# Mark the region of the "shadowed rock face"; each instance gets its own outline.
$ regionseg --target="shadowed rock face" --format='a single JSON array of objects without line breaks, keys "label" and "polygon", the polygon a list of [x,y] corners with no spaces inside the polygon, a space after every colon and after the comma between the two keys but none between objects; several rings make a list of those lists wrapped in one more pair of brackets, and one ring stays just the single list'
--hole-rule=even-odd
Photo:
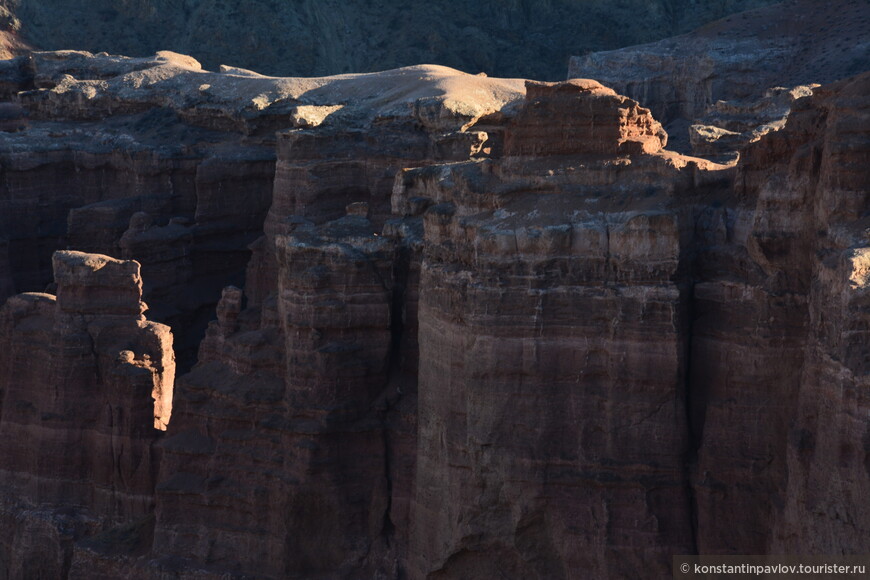
[{"label": "shadowed rock face", "polygon": [[[185,56],[164,54],[151,59],[96,57],[80,53],[40,54],[32,60],[41,88],[23,97],[34,112],[30,131],[46,131],[57,115],[74,131],[112,105],[119,113],[116,130],[156,140],[156,155],[162,155],[177,129],[153,129],[156,122],[185,127],[180,155],[215,148],[221,155],[192,162],[193,180],[170,181],[173,193],[187,183],[195,196],[137,194],[69,211],[69,243],[111,246],[126,257],[141,259],[148,267],[143,285],[156,309],[184,307],[206,265],[226,275],[227,265],[217,260],[204,263],[197,250],[204,237],[225,253],[238,251],[242,235],[258,227],[266,235],[255,244],[245,312],[241,295],[229,289],[218,306],[218,323],[200,347],[200,364],[180,381],[169,435],[160,447],[165,455],[155,492],[161,499],[153,521],[109,531],[81,544],[70,574],[118,576],[117,561],[109,559],[119,538],[128,538],[170,569],[175,558],[192,558],[189,566],[250,570],[275,576],[394,569],[389,511],[406,530],[413,462],[415,406],[409,401],[396,406],[383,395],[387,380],[394,390],[413,394],[416,349],[394,357],[394,336],[403,344],[416,345],[412,250],[376,237],[389,213],[394,174],[405,167],[480,155],[487,132],[465,128],[518,102],[524,89],[523,82],[466,75],[443,67],[414,67],[380,74],[318,79],[272,79],[237,70],[209,74]],[[250,174],[263,170],[249,150],[270,143],[269,126],[292,128],[278,137],[279,167],[275,200],[266,219],[254,211],[262,197],[246,193]],[[344,236],[372,238],[382,255],[371,260],[380,265],[369,273],[365,256],[344,260],[338,252],[331,272],[322,272],[319,263]],[[344,204],[363,201],[351,207],[348,223],[309,238],[331,240],[309,250],[292,214],[303,210],[319,223],[344,215]],[[310,298],[335,284],[335,295],[310,305]],[[392,480],[405,482],[393,508],[390,486]],[[200,107],[202,90],[211,90],[214,107]],[[54,146],[52,133],[39,133],[41,146]],[[201,495],[211,507],[199,511],[191,502]],[[343,301],[361,301],[345,319]],[[173,208],[195,201],[195,211],[179,211]],[[397,434],[386,446],[386,425]],[[255,523],[265,512],[273,515],[270,522]]]},{"label": "shadowed rock face", "polygon": [[823,5],[807,0],[793,0],[731,16],[687,34],[651,44],[571,58],[568,76],[594,78],[650,107],[657,118],[667,124],[677,117],[692,119],[704,116],[707,107],[721,100],[756,100],[772,87],[801,85],[814,82],[825,83],[864,72],[870,62],[866,21],[870,16],[866,3],[855,0],[836,0]]},{"label": "shadowed rock face", "polygon": [[[25,522],[1,549],[10,568],[69,578],[485,578],[668,577],[673,553],[867,552],[867,400],[868,158],[868,74],[822,88],[796,104],[785,126],[746,148],[735,168],[667,151],[667,136],[649,110],[591,80],[536,84],[478,77],[430,66],[320,79],[273,79],[235,70],[209,74],[178,54],[131,60],[66,53],[40,56],[47,71],[94,64],[93,81],[60,77],[27,97],[36,111],[60,111],[84,124],[104,107],[164,107],[193,127],[240,135],[277,152],[269,213],[245,213],[247,197],[230,164],[197,162],[215,202],[176,216],[159,196],[122,199],[89,214],[69,216],[79,229],[99,219],[118,233],[95,239],[152,265],[153,282],[131,262],[73,252],[56,254],[57,298],[28,294],[12,297],[2,312],[4,354],[0,353],[0,433],[8,428],[1,473],[3,518]],[[197,276],[199,235],[230,253],[239,241],[234,230],[258,229],[243,285],[223,287],[193,369],[176,381],[167,431],[160,433],[170,404],[155,385],[170,372],[165,333],[141,318],[141,285],[170,307]],[[55,427],[44,454],[58,458],[68,439],[87,447],[91,431],[113,433],[113,445],[77,459],[45,465],[11,443]],[[109,405],[127,411],[107,422],[94,414],[93,399],[135,392],[141,397]],[[76,403],[84,426],[56,407]],[[141,434],[123,421],[146,416],[150,422]],[[30,400],[60,384],[71,384],[53,398]],[[36,118],[27,131],[48,127],[52,121]],[[264,133],[286,122],[274,141]],[[51,364],[33,366],[31,351]],[[240,157],[239,168],[262,162]]]},{"label": "shadowed rock face", "polygon": [[11,269],[9,261],[9,244],[7,239],[0,239],[0,296],[6,297],[11,296],[14,292],[13,288],[14,288]]},{"label": "shadowed rock face", "polygon": [[[52,279],[51,256],[56,250],[70,248],[139,260],[145,274],[145,296],[154,317],[179,329],[180,358],[185,369],[193,363],[197,346],[223,285],[241,282],[249,254],[245,247],[259,235],[271,198],[275,156],[270,147],[254,140],[244,143],[238,133],[192,126],[181,119],[170,103],[139,103],[129,87],[145,81],[130,77],[150,67],[179,74],[194,66],[191,58],[166,56],[138,61],[70,52],[33,55],[6,63],[18,63],[1,74],[13,93],[39,86],[34,92],[23,91],[20,98],[32,121],[23,131],[1,134],[3,183],[0,187],[0,234],[9,244],[0,248],[0,296],[45,289]],[[109,79],[127,78],[123,97]],[[125,237],[133,215],[142,212],[137,226]]]},{"label": "shadowed rock face", "polygon": [[68,574],[74,540],[150,514],[154,510],[153,495],[159,456],[153,444],[170,422],[175,366],[170,329],[142,317],[140,264],[100,255],[58,251],[53,259],[58,295],[27,293],[10,298],[0,312],[0,368],[4,369],[0,381],[0,452],[2,456],[2,519],[5,532],[0,540],[6,577],[27,577],[38,573],[60,578]]},{"label": "shadowed rock face", "polygon": [[[320,203],[324,219],[338,217],[345,204],[367,198],[382,221],[388,209],[393,176],[400,167],[422,164],[425,160],[453,159],[480,146],[481,133],[460,134],[463,127],[514,102],[522,95],[523,82],[470,76],[442,67],[414,67],[378,74],[315,79],[277,79],[235,69],[209,74],[192,58],[168,52],[140,60],[68,51],[20,57],[2,76],[30,114],[31,124],[25,131],[0,134],[3,182],[0,188],[0,238],[8,240],[8,253],[0,246],[0,298],[17,291],[43,291],[51,280],[51,253],[68,247],[140,260],[145,273],[145,296],[155,317],[179,329],[179,359],[188,369],[223,286],[242,284],[250,253],[247,246],[263,234],[267,212],[271,223],[295,211],[294,205]],[[293,134],[281,138],[282,165],[275,181],[275,129],[294,129]],[[310,199],[292,198],[310,181]],[[323,135],[307,136],[306,130],[325,123]],[[279,199],[272,205],[273,182],[279,185]],[[293,153],[284,154],[292,141]]]},{"label": "shadowed rock face", "polygon": [[[705,156],[731,154],[784,122],[790,106],[789,92],[806,92],[810,83],[828,83],[870,70],[870,5],[860,0],[836,0],[822,4],[808,0],[790,0],[732,16],[706,25],[688,34],[648,44],[572,57],[567,76],[596,79],[619,92],[637,100],[665,125],[679,150]],[[713,128],[742,135],[736,136],[716,132]],[[706,129],[692,129],[691,125],[700,125]]]},{"label": "shadowed rock face", "polygon": [[[718,238],[732,241],[740,252],[711,270],[695,288],[696,316],[693,337],[693,360],[705,361],[692,369],[700,412],[698,469],[694,480],[699,512],[714,520],[738,510],[747,514],[739,527],[699,526],[698,547],[705,552],[856,553],[866,550],[867,510],[854,499],[867,492],[868,479],[861,442],[867,427],[868,344],[867,289],[862,277],[864,249],[868,244],[868,149],[866,137],[870,121],[870,105],[866,97],[870,73],[820,89],[813,97],[799,102],[784,129],[745,149],[734,192],[740,203],[714,219],[720,224]],[[847,509],[851,516],[844,521],[839,514]]]},{"label": "shadowed rock face", "polygon": [[[418,447],[409,567],[412,578],[497,577],[571,578],[580,570],[588,577],[662,576],[668,574],[671,554],[693,550],[692,510],[684,462],[688,441],[685,402],[685,241],[688,216],[679,200],[697,194],[688,173],[711,185],[728,179],[727,169],[661,151],[664,134],[646,111],[593,82],[572,81],[558,85],[530,85],[525,108],[507,123],[504,159],[406,171],[393,199],[397,207],[424,195],[435,205],[424,215],[424,255],[421,269],[419,319]],[[546,121],[548,108],[558,106],[583,134]],[[642,190],[644,199],[622,204]]]},{"label": "shadowed rock face", "polygon": [[[211,326],[202,350],[200,365],[183,379],[173,420],[173,436],[166,440],[154,555],[195,558],[203,541],[211,543],[211,565],[223,559],[240,564],[243,569],[276,577],[360,574],[359,570],[376,570],[385,556],[390,493],[386,476],[384,419],[388,405],[386,390],[391,364],[394,241],[378,236],[365,216],[349,216],[318,228],[303,221],[291,232],[276,239],[279,286],[275,313],[263,310],[259,321],[249,309],[232,320],[235,292],[228,290],[220,306],[225,315]],[[220,514],[210,507],[222,504]],[[215,464],[216,456],[227,458]]]}]

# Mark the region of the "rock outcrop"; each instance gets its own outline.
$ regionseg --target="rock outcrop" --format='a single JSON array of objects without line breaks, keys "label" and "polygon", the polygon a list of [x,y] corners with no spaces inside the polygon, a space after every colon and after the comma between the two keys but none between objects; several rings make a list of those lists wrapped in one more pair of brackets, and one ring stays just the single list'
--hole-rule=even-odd
[{"label": "rock outcrop", "polygon": [[[666,136],[647,110],[592,81],[527,85],[526,101],[496,125],[487,117],[487,134],[498,135],[505,157],[403,170],[391,195],[392,219],[384,218],[385,180],[362,193],[344,217],[324,222],[345,194],[309,178],[288,188],[282,174],[323,174],[373,154],[366,144],[325,130],[318,149],[305,145],[318,131],[281,136],[294,146],[280,149],[275,201],[246,286],[247,309],[237,288],[227,288],[193,371],[180,380],[158,491],[153,557],[159,566],[182,557],[188,566],[282,577],[332,575],[489,575],[498,564],[511,573],[556,578],[575,565],[591,574],[635,570],[643,559],[664,574],[672,551],[692,551],[691,507],[683,456],[688,447],[683,376],[685,365],[682,290],[671,281],[681,260],[679,218],[667,201],[699,184],[728,180],[725,168],[662,151]],[[606,195],[633,186],[646,190],[646,209],[629,210]],[[601,536],[574,529],[571,518],[588,512],[613,527]],[[546,113],[557,108],[573,123],[567,132],[546,122]],[[593,424],[578,427],[575,414],[598,413],[603,405],[614,408]],[[653,435],[662,440],[653,460],[636,454]],[[577,325],[575,301],[595,302],[584,322]],[[634,364],[662,371],[658,381],[630,371]],[[605,338],[592,329],[611,316],[618,320]],[[636,531],[629,522],[640,510],[650,528]],[[306,158],[314,151],[331,152],[339,161]],[[623,418],[638,429],[629,437],[619,427]],[[660,336],[655,350],[642,345],[645,336]],[[522,427],[522,417],[536,415],[535,427]],[[572,434],[554,443],[550,436],[563,430]],[[620,405],[638,409],[639,417],[631,418]],[[575,438],[586,452],[568,451]],[[564,401],[574,389],[570,412]]]},{"label": "rock outcrop", "polygon": [[75,541],[122,523],[147,517],[153,512],[159,454],[155,444],[171,417],[175,364],[170,328],[144,319],[139,263],[79,252],[57,252],[53,257],[57,295],[29,293],[11,297],[0,311],[0,456],[4,457],[0,473],[0,517],[5,531],[0,540],[3,577],[67,577]]},{"label": "rock outcrop", "polygon": [[[395,509],[404,531],[392,545],[406,542],[413,467],[415,404],[394,405],[385,395],[387,383],[412,395],[416,376],[416,350],[395,354],[394,335],[407,345],[416,345],[413,302],[405,313],[391,289],[412,301],[416,288],[405,290],[416,274],[405,245],[376,236],[389,215],[394,175],[403,168],[483,154],[487,132],[467,127],[508,110],[523,97],[523,82],[467,75],[442,67],[415,67],[379,74],[317,79],[273,79],[231,69],[208,74],[183,56],[162,54],[153,59],[124,59],[73,53],[34,55],[42,88],[21,97],[33,112],[30,134],[58,114],[74,127],[88,126],[108,104],[117,110],[122,131],[155,122],[183,123],[192,140],[184,155],[201,147],[216,151],[214,158],[182,161],[189,177],[172,181],[169,195],[118,188],[133,194],[69,210],[67,240],[93,251],[102,245],[143,262],[144,286],[156,311],[189,308],[186,297],[205,281],[217,281],[205,265],[227,266],[219,260],[199,261],[199,250],[214,242],[217,251],[239,252],[249,231],[260,229],[267,235],[255,243],[245,301],[237,290],[228,289],[217,306],[218,320],[200,347],[200,365],[180,380],[170,435],[164,443],[154,521],[135,521],[78,544],[70,573],[118,577],[117,539],[134,537],[136,546],[153,546],[154,565],[171,567],[181,557],[193,568],[238,569],[276,576],[397,568],[388,557],[389,515]],[[304,213],[319,224],[342,216],[348,203],[350,216],[333,230],[309,234],[314,239],[373,238],[384,254],[373,279],[359,258],[335,262],[335,274],[319,273],[318,261],[326,260],[336,242],[323,243],[322,250],[308,250],[294,213]],[[278,136],[275,200],[248,193],[253,172],[271,180],[272,168],[228,138],[236,131],[261,148],[272,139],[268,130],[281,125],[290,128]],[[357,294],[361,300],[385,283],[379,301],[329,328],[332,310]],[[335,285],[335,297],[306,307],[307,296]],[[202,86],[213,87],[213,107],[199,107]],[[404,481],[394,509],[388,490],[394,481]],[[274,512],[272,524],[252,525],[252,517]],[[323,554],[324,543],[343,536],[331,555]],[[190,505],[203,492],[210,498],[201,510]],[[334,521],[325,521],[320,506],[333,505]],[[257,209],[264,200],[272,205],[267,220]],[[193,195],[177,198],[176,190],[193,185]],[[385,424],[398,434],[387,448]],[[298,280],[298,288],[279,286],[279,280]],[[225,505],[225,517],[216,517],[214,506]],[[342,491],[349,481],[357,481],[354,493]],[[317,391],[333,384],[331,396]],[[236,476],[226,471],[229,463],[237,466]]]},{"label": "rock outcrop", "polygon": [[[868,313],[862,261],[868,241],[868,145],[865,137],[870,128],[869,73],[818,90],[813,97],[799,102],[783,129],[746,148],[737,178],[734,204],[708,212],[705,222],[715,226],[705,262],[716,256],[695,287],[692,351],[693,416],[699,447],[694,483],[699,520],[698,549],[707,553],[866,553],[868,514],[860,499],[868,487],[866,436],[868,401]],[[745,514],[737,526],[719,527],[711,523],[735,513]]]},{"label": "rock outcrop", "polygon": [[[504,155],[508,157],[543,157],[573,155],[616,155],[635,153],[656,153],[667,144],[667,135],[648,110],[594,81],[585,79],[575,79],[562,83],[527,83],[526,104],[505,130]],[[560,135],[553,135],[552,119],[564,115]]]},{"label": "rock outcrop", "polygon": [[31,46],[21,38],[21,34],[22,22],[4,2],[0,7],[0,59],[10,59],[33,50]]},{"label": "rock outcrop", "polygon": [[752,101],[718,101],[709,107],[706,114],[688,127],[689,146],[694,154],[720,160],[727,160],[748,145],[757,141],[769,132],[779,130],[784,126],[796,99],[810,96],[818,84],[812,84],[788,89],[777,87],[767,90],[760,99]]},{"label": "rock outcrop", "polygon": [[[838,0],[821,4],[807,0],[792,0],[727,17],[700,28],[694,32],[655,43],[573,57],[570,62],[568,76],[594,78],[648,107],[667,128],[679,150],[701,155],[711,154],[709,143],[729,136],[709,129],[691,132],[695,137],[690,143],[688,129],[693,123],[734,132],[748,133],[745,137],[719,143],[712,153],[733,152],[757,136],[752,134],[770,130],[766,125],[786,116],[774,111],[789,103],[783,99],[792,88],[813,83],[828,83],[870,70],[870,37],[867,24],[870,19],[870,5],[859,0]],[[712,106],[721,112],[730,109],[753,109],[764,114],[749,116],[752,126],[739,130],[717,122],[716,115],[708,117]]]},{"label": "rock outcrop", "polygon": [[[4,78],[29,114],[30,124],[24,131],[0,134],[3,183],[0,187],[0,231],[9,244],[7,268],[0,250],[0,299],[21,291],[42,291],[51,281],[51,253],[67,248],[127,257],[142,262],[146,297],[156,318],[177,328],[180,364],[189,369],[222,287],[242,284],[250,253],[247,246],[261,236],[271,206],[270,223],[294,211],[297,204],[323,203],[323,219],[337,217],[344,206],[366,193],[381,221],[387,213],[394,171],[430,160],[464,158],[486,137],[481,132],[462,133],[463,127],[521,97],[522,82],[466,75],[443,67],[415,67],[378,74],[315,79],[277,79],[231,69],[223,73],[207,73],[190,57],[164,52],[152,58],[133,59],[65,50],[58,53],[39,52],[12,62]],[[276,152],[274,130],[294,129],[280,139],[279,199],[272,205]],[[324,133],[305,133],[323,123]],[[333,157],[323,157],[324,147]]]},{"label": "rock outcrop", "polygon": [[[690,193],[691,181],[680,182],[680,170],[727,175],[727,171],[661,152],[665,136],[648,111],[592,81],[570,81],[557,85],[529,85],[526,106],[506,126],[505,158],[406,172],[396,194],[400,201],[427,195],[434,205],[424,216],[424,256],[420,286],[418,446],[409,571],[414,578],[496,577],[558,578],[631,576],[644,566],[650,578],[668,574],[670,554],[693,551],[690,502],[683,461],[686,441],[684,291],[674,282],[681,263],[681,215],[672,208],[674,197]],[[626,191],[644,190],[644,203],[625,207]],[[569,122],[568,128],[548,121],[556,107]]]},{"label": "rock outcrop", "polygon": [[[364,216],[348,216],[318,228],[306,221],[276,239],[279,287],[274,311],[239,311],[239,290],[227,289],[222,300],[219,320],[211,325],[198,366],[181,380],[173,421],[173,436],[165,441],[155,539],[155,556],[188,558],[218,570],[227,565],[246,572],[278,577],[353,576],[382,569],[387,549],[390,500],[383,421],[391,396],[388,391],[392,351],[395,242],[379,235]],[[211,546],[206,560],[200,557],[204,544]]]},{"label": "rock outcrop", "polygon": [[[590,79],[545,83],[487,78],[431,66],[318,79],[276,79],[234,69],[211,74],[178,54],[135,60],[67,53],[36,55],[35,90],[20,97],[33,112],[30,127],[7,140],[23,173],[27,135],[54,156],[52,130],[65,135],[41,185],[8,189],[5,206],[37,224],[40,211],[68,226],[53,233],[62,242],[109,247],[135,262],[73,252],[55,253],[56,297],[31,293],[10,298],[0,315],[0,435],[3,519],[16,531],[0,548],[11,575],[32,564],[44,575],[71,578],[659,578],[671,575],[671,555],[683,553],[868,553],[868,527],[868,314],[870,73],[815,90],[792,104],[787,121],[744,148],[737,164],[722,165],[667,150],[668,136],[648,108]],[[75,186],[82,192],[118,191],[82,206],[77,198],[51,205],[46,176],[84,173],[91,153],[70,156],[68,144],[100,141],[77,133],[109,106],[117,108],[116,137],[157,114],[191,138],[177,156],[139,132],[133,157],[116,154],[137,179],[101,169]],[[177,379],[166,426],[171,347],[166,327],[142,319],[142,287],[161,308],[194,312],[186,297],[205,279],[217,302],[192,370]],[[3,216],[11,280],[18,286],[29,274],[15,248],[31,248],[14,220]],[[246,263],[245,280],[227,284],[238,265]],[[249,175],[270,188],[246,190]],[[19,442],[33,440],[40,452],[23,452]],[[150,164],[173,168],[169,181]]]},{"label": "rock outcrop", "polygon": [[[16,292],[44,290],[51,281],[51,257],[54,251],[68,248],[140,260],[146,280],[145,295],[155,317],[179,329],[178,347],[183,368],[191,365],[204,328],[224,285],[241,282],[249,254],[245,246],[259,236],[270,203],[275,160],[272,146],[231,131],[211,130],[186,123],[169,103],[141,102],[131,87],[144,85],[143,78],[134,75],[176,76],[198,67],[192,59],[166,53],[153,59],[134,60],[67,52],[35,54],[15,60],[3,77],[28,113],[29,125],[21,131],[0,134],[3,183],[0,189],[0,227],[8,243],[9,266],[0,270],[0,298]],[[136,212],[148,213],[156,228],[124,237]],[[153,89],[146,85],[140,93],[148,93]],[[186,227],[184,236],[177,230]]]}]

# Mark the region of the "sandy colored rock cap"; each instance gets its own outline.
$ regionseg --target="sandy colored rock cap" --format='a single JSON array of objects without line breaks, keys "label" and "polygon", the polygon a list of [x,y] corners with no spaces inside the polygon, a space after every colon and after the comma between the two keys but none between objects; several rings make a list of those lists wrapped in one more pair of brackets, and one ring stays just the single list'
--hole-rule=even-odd
[{"label": "sandy colored rock cap", "polygon": [[84,314],[132,314],[137,315],[144,311],[144,306],[141,301],[142,291],[142,280],[140,274],[140,264],[132,260],[120,260],[103,255],[71,251],[57,251],[53,256],[53,262],[59,307],[63,311]]},{"label": "sandy colored rock cap", "polygon": [[540,156],[590,154],[611,155],[659,152],[667,143],[667,134],[647,109],[642,107],[635,101],[621,95],[591,79],[572,79],[557,83],[526,81],[526,98],[515,118],[509,123],[505,137],[505,155],[510,156]]}]

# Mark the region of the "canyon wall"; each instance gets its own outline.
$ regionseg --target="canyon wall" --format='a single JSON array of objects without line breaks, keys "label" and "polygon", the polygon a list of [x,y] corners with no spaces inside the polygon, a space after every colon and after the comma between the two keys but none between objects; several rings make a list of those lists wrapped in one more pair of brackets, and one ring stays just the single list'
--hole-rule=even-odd
[{"label": "canyon wall", "polygon": [[666,125],[678,149],[698,155],[733,152],[774,128],[782,127],[794,97],[789,93],[795,88],[814,83],[828,83],[864,72],[870,65],[870,5],[860,0],[833,0],[822,4],[808,0],[791,0],[737,14],[708,24],[687,34],[648,44],[575,56],[570,59],[568,77],[594,78],[650,108],[656,118]]},{"label": "canyon wall", "polygon": [[649,44],[573,57],[570,63],[568,77],[592,77],[650,107],[656,117],[666,124],[678,117],[693,119],[705,115],[707,107],[721,100],[759,99],[767,89],[778,86],[790,87],[810,83],[827,83],[863,72],[867,66],[870,43],[866,25],[870,10],[865,2],[857,0],[834,0],[823,5],[807,0],[791,0],[776,5],[740,13],[709,24],[687,34]]},{"label": "canyon wall", "polygon": [[[850,498],[867,484],[862,468],[867,449],[860,448],[866,424],[866,398],[861,395],[867,382],[866,290],[860,277],[868,208],[865,134],[869,118],[866,99],[857,96],[870,81],[867,74],[820,90],[812,98],[799,101],[785,128],[746,149],[738,169],[733,200],[719,209],[708,209],[702,220],[711,235],[700,261],[704,268],[694,289],[695,322],[692,337],[692,415],[698,446],[694,488],[698,503],[700,551],[720,553],[856,553],[867,549],[863,542],[864,509]],[[732,517],[736,510],[744,514],[741,526],[702,526],[700,517]],[[819,491],[818,472],[824,472],[826,481],[843,481],[841,488]]]},{"label": "canyon wall", "polygon": [[[246,247],[259,236],[271,199],[275,155],[269,139],[247,138],[245,130],[212,120],[184,119],[178,102],[167,91],[157,96],[158,101],[116,97],[116,91],[125,89],[107,81],[145,69],[182,74],[200,69],[192,59],[166,53],[151,59],[94,59],[85,53],[39,53],[13,61],[5,79],[26,111],[27,129],[2,133],[0,204],[0,300],[20,291],[44,291],[52,279],[51,257],[54,251],[68,248],[139,260],[143,267],[145,296],[155,319],[177,328],[180,364],[186,369],[195,362],[196,349],[224,285],[241,284],[250,254]],[[142,84],[142,78],[125,82]]]},{"label": "canyon wall", "polygon": [[[650,110],[591,79],[546,83],[488,78],[432,66],[314,79],[279,79],[231,68],[211,74],[181,54],[135,59],[67,52],[39,54],[19,63],[34,86],[17,98],[30,113],[28,127],[0,137],[6,146],[0,289],[41,290],[47,283],[42,255],[52,256],[52,294],[13,295],[0,312],[0,406],[2,515],[15,534],[0,545],[0,574],[80,578],[559,578],[668,576],[674,553],[867,553],[870,516],[862,505],[870,482],[868,263],[870,73],[819,88],[795,102],[786,122],[741,150],[740,162],[723,165],[669,151],[667,134]],[[174,382],[169,328],[143,319],[142,290],[156,316],[215,310],[192,366]],[[46,157],[33,174],[24,161]]]},{"label": "canyon wall", "polygon": [[[693,551],[689,498],[682,457],[687,441],[684,370],[683,290],[673,281],[680,266],[680,215],[668,208],[669,200],[687,188],[675,164],[691,163],[685,174],[708,169],[662,152],[664,133],[646,109],[591,80],[551,85],[528,83],[526,106],[507,124],[503,159],[444,166],[434,176],[430,168],[408,171],[397,197],[430,196],[435,206],[424,215],[424,256],[420,280],[418,448],[409,569],[411,577],[454,578],[488,577],[571,578],[581,573],[590,577],[625,577],[645,568],[649,577],[668,575],[670,554]],[[624,207],[615,191],[644,189],[644,206]],[[557,109],[566,121],[560,126],[549,121]]]}]

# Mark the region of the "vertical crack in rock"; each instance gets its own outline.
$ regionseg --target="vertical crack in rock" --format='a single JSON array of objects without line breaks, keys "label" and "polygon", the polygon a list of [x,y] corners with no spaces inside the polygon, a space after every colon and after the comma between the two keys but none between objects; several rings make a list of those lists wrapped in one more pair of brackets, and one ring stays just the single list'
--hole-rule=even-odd
[{"label": "vertical crack in rock", "polygon": [[[387,502],[384,510],[382,534],[389,550],[396,527],[391,518],[394,491],[392,455],[395,451],[392,444],[389,422],[395,408],[394,398],[400,400],[403,394],[401,389],[402,357],[402,340],[405,329],[405,316],[408,269],[408,248],[397,244],[394,255],[392,273],[393,282],[391,312],[391,335],[390,368],[386,386],[385,400],[386,408],[384,412],[382,429],[384,453],[384,475],[386,482]],[[389,389],[395,388],[395,396]]]},{"label": "vertical crack in rock", "polygon": [[684,348],[685,364],[683,382],[684,389],[687,435],[687,447],[685,451],[684,468],[684,476],[689,509],[689,515],[692,534],[692,554],[699,554],[697,540],[699,521],[699,516],[692,478],[697,465],[697,455],[702,441],[704,412],[702,395],[696,391],[700,386],[692,382],[692,367],[695,362],[692,356],[694,317],[694,280],[687,280],[688,288],[686,292],[685,321],[683,327],[685,334],[685,344]]},{"label": "vertical crack in rock", "polygon": [[[694,478],[697,470],[698,453],[703,441],[703,427],[706,409],[706,388],[702,381],[693,381],[695,365],[703,366],[706,362],[696,360],[694,350],[694,333],[697,313],[696,308],[695,288],[701,268],[700,261],[710,258],[704,253],[709,247],[715,245],[717,232],[709,224],[710,207],[706,205],[700,206],[692,204],[681,213],[683,223],[692,224],[681,234],[681,262],[677,278],[684,297],[681,309],[681,333],[684,337],[683,350],[684,365],[682,380],[682,391],[687,433],[684,455],[684,482],[686,489],[691,530],[691,554],[698,554],[698,529],[700,525]],[[701,195],[719,197],[726,196],[731,183],[726,178],[701,189]],[[713,201],[714,206],[722,205],[717,201]]]},{"label": "vertical crack in rock", "polygon": [[[393,499],[393,487],[392,468],[390,456],[393,452],[391,445],[389,433],[385,424],[382,429],[384,461],[384,476],[386,484],[386,489],[387,499],[383,515],[383,524],[381,534],[385,541],[389,550],[392,541],[392,537],[395,531],[395,526],[392,521],[391,514]],[[388,402],[384,415],[389,415],[393,407]]]}]

